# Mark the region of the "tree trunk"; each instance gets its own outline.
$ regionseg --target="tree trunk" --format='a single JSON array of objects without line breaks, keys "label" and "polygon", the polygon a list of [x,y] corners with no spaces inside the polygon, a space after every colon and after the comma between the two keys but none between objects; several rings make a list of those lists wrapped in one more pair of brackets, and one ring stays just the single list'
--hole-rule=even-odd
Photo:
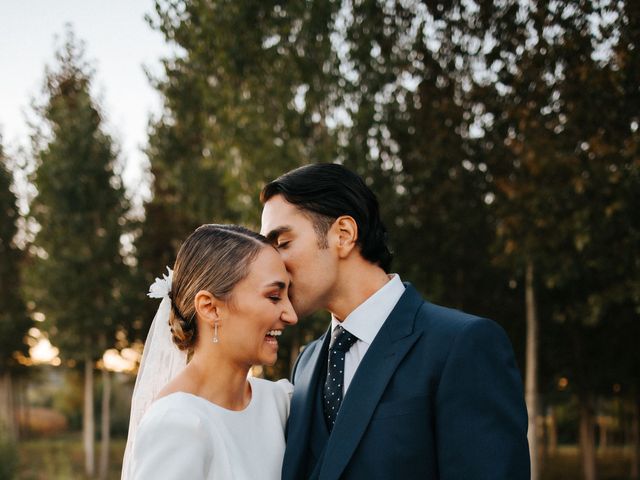
[{"label": "tree trunk", "polygon": [[18,441],[19,435],[18,426],[16,414],[16,391],[14,387],[14,379],[12,373],[7,373],[8,377],[7,384],[8,382],[8,390],[7,394],[8,400],[9,426],[10,430],[10,434],[14,440]]},{"label": "tree trunk", "polygon": [[27,399],[28,381],[24,379],[19,381],[17,390],[18,394],[17,406],[18,416],[18,436],[20,439],[28,437],[31,432],[30,427],[31,423],[29,403]]},{"label": "tree trunk", "polygon": [[596,458],[595,439],[594,424],[595,426],[593,408],[590,397],[587,395],[579,397],[580,407],[580,427],[579,431],[581,460],[583,469],[584,480],[597,480]]},{"label": "tree trunk", "polygon": [[548,435],[548,450],[550,455],[554,455],[557,451],[558,440],[557,429],[557,421],[554,407],[550,407],[549,412]]},{"label": "tree trunk", "polygon": [[632,398],[632,408],[631,431],[631,445],[632,449],[631,462],[631,469],[630,476],[631,480],[640,480],[640,395],[634,395]]},{"label": "tree trunk", "polygon": [[608,445],[608,421],[606,417],[601,416],[597,422],[599,429],[599,437],[598,448],[602,450],[606,449]]},{"label": "tree trunk", "polygon": [[538,339],[538,320],[537,316],[534,283],[534,267],[532,261],[528,261],[526,268],[525,289],[526,317],[526,364],[525,387],[525,396],[528,412],[528,436],[531,464],[531,480],[539,480],[538,434],[537,417],[538,408],[537,363]]},{"label": "tree trunk", "polygon": [[15,415],[14,392],[11,373],[7,370],[0,376],[0,426],[8,435],[10,439],[15,440],[17,439],[17,428]]},{"label": "tree trunk", "polygon": [[103,480],[107,478],[109,461],[110,435],[110,408],[111,386],[111,374],[104,366],[102,371],[103,389],[102,394],[101,427],[101,450],[100,455],[99,478]]},{"label": "tree trunk", "polygon": [[84,404],[83,423],[83,441],[85,456],[85,473],[89,478],[93,478],[95,470],[94,443],[95,430],[94,417],[94,410],[93,405],[94,401],[93,386],[94,382],[93,373],[93,362],[90,356],[85,356]]}]

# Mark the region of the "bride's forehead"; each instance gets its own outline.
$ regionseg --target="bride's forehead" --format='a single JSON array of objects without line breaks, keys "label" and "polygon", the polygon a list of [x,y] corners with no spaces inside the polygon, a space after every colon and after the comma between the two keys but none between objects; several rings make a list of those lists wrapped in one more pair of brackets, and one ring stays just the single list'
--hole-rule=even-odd
[{"label": "bride's forehead", "polygon": [[284,263],[276,250],[268,244],[264,246],[250,265],[250,275],[255,278],[259,278],[265,276],[272,275],[273,272],[285,271]]}]

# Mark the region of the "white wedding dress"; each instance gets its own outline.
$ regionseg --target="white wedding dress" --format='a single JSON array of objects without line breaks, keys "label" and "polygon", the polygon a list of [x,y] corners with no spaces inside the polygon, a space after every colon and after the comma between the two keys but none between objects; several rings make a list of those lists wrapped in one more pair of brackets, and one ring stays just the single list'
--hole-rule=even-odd
[{"label": "white wedding dress", "polygon": [[132,464],[133,478],[137,480],[176,479],[273,480],[280,479],[285,445],[284,430],[289,411],[290,397],[294,387],[286,380],[275,382],[249,377],[253,398],[243,411],[234,411],[223,408],[195,395],[179,392],[168,395],[153,402],[146,412],[137,430]]}]

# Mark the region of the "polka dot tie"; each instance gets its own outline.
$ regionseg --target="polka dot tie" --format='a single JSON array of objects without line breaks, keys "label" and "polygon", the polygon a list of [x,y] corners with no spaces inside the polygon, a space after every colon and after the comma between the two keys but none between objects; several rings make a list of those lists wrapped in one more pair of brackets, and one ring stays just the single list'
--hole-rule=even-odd
[{"label": "polka dot tie", "polygon": [[342,399],[345,358],[345,354],[358,339],[341,326],[337,326],[333,332],[331,345],[329,349],[327,375],[324,386],[323,395],[323,403],[325,418],[329,432],[333,428]]}]

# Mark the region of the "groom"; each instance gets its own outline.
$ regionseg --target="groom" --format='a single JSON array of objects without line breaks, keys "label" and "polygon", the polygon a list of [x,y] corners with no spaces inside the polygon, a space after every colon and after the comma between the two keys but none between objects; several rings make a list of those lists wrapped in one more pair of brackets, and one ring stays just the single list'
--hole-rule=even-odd
[{"label": "groom", "polygon": [[295,388],[292,399],[282,476],[283,480],[316,479],[353,479],[528,480],[530,475],[526,433],[527,419],[520,377],[509,340],[502,329],[494,322],[426,302],[410,284],[402,282],[398,274],[388,275],[391,258],[375,195],[356,174],[337,164],[315,164],[298,168],[269,183],[262,191],[263,210],[261,231],[279,250],[292,279],[291,300],[300,317],[325,309],[332,313],[330,329],[301,352],[292,375]]}]

